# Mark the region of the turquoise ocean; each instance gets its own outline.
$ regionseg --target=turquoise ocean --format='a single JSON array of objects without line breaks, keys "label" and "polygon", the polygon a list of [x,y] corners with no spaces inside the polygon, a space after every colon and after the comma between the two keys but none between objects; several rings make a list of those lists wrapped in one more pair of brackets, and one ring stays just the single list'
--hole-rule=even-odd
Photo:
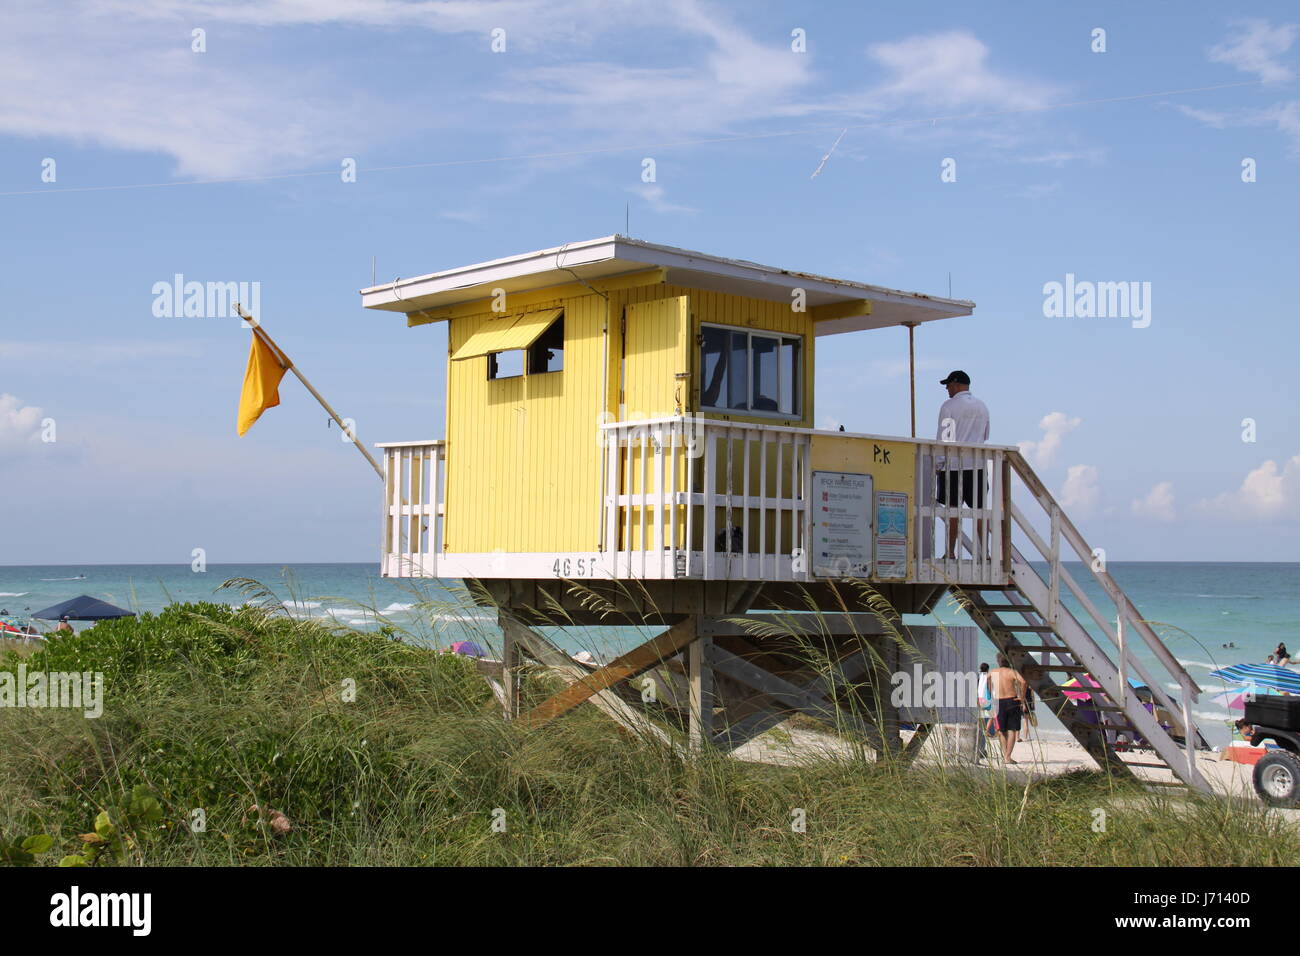
[{"label": "turquoise ocean", "polygon": [[[499,639],[491,611],[473,606],[458,582],[389,580],[379,577],[376,564],[211,565],[201,574],[184,565],[0,566],[0,618],[23,623],[31,612],[85,593],[137,612],[159,611],[171,602],[214,601],[238,605],[248,598],[237,590],[219,590],[231,578],[255,579],[273,590],[292,614],[371,630],[389,624],[413,642],[441,647],[463,638],[490,646]],[[1133,563],[1111,563],[1109,570],[1205,692],[1194,711],[1211,743],[1226,742],[1225,721],[1233,716],[1209,698],[1228,688],[1207,676],[1212,669],[1234,663],[1263,660],[1280,641],[1300,654],[1300,563]],[[653,635],[653,628],[596,627],[549,632],[568,651],[586,650],[605,660]],[[969,624],[964,615],[946,598],[929,618],[908,616],[908,623]],[[1104,614],[1109,603],[1083,566],[1066,566]],[[993,657],[992,645],[982,641],[982,660]],[[1154,660],[1143,650],[1138,653],[1147,662]],[[1082,621],[1085,615],[1068,601]]]}]

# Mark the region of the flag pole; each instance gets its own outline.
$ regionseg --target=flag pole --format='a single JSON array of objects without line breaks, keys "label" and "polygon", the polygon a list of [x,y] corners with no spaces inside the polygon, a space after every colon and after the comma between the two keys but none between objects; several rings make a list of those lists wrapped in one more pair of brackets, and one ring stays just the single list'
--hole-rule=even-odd
[{"label": "flag pole", "polygon": [[349,428],[334,409],[305,377],[288,357],[262,328],[258,320],[247,314],[237,302],[236,309],[241,318],[248,322],[254,333],[272,352],[283,369],[292,372],[351,440],[382,480],[386,477],[382,468],[364,446],[356,439],[355,428]]}]

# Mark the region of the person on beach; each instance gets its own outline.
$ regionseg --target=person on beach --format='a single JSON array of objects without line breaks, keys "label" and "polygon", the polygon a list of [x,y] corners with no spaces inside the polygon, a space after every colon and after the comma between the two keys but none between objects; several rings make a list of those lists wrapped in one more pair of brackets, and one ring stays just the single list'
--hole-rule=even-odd
[{"label": "person on beach", "polygon": [[977,759],[983,759],[987,754],[986,738],[991,735],[993,719],[992,710],[992,698],[989,686],[989,665],[982,662],[979,666],[979,676],[977,686],[977,698],[979,709],[976,738]]},{"label": "person on beach", "polygon": [[[937,439],[941,442],[980,444],[987,442],[990,433],[988,407],[969,392],[970,376],[962,370],[955,370],[939,383],[946,386],[949,396],[939,410]],[[958,460],[955,468],[946,468],[947,461],[938,461],[936,504],[957,508],[959,499],[969,507],[983,508],[985,496],[984,468],[961,468]],[[959,518],[949,518],[945,559],[958,557]],[[984,521],[977,521],[975,548],[978,555],[983,555],[985,548]]]},{"label": "person on beach", "polygon": [[67,616],[63,616],[56,628],[56,632],[73,632],[74,630]]},{"label": "person on beach", "polygon": [[997,659],[998,667],[989,672],[989,682],[996,705],[995,711],[998,733],[1002,743],[1005,764],[1015,764],[1012,753],[1021,728],[1021,719],[1024,711],[1027,682],[1017,671],[1011,668],[1009,660],[1005,655],[999,654]]},{"label": "person on beach", "polygon": [[1284,643],[1280,643],[1275,650],[1273,656],[1277,665],[1285,666],[1291,663],[1288,651]]}]

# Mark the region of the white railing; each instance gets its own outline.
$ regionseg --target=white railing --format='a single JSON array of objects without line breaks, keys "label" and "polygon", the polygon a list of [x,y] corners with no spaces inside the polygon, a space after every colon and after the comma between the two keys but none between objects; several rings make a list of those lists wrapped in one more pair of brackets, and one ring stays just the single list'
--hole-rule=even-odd
[{"label": "white railing", "polygon": [[1003,584],[1009,579],[1009,540],[1010,470],[1006,449],[992,446],[936,442],[916,442],[914,555],[917,561],[913,580],[926,583]]},{"label": "white railing", "polygon": [[615,577],[737,579],[784,581],[810,579],[798,569],[808,533],[809,434],[786,429],[683,418],[608,423],[604,429],[602,549]]},{"label": "white railing", "polygon": [[385,463],[383,540],[381,545],[382,575],[388,577],[437,577],[439,556],[443,546],[443,539],[446,444],[443,440],[376,444],[384,451]]},{"label": "white railing", "polygon": [[[1128,710],[1135,694],[1129,685],[1130,675],[1139,678],[1152,693],[1156,705],[1165,710],[1175,731],[1184,737],[1181,773],[1188,782],[1201,781],[1195,767],[1194,751],[1201,739],[1192,716],[1192,706],[1199,698],[1201,688],[1170,651],[1106,569],[1104,559],[1092,549],[1021,455],[1014,451],[1007,456],[1012,469],[1044,514],[1048,528],[1046,540],[1014,503],[1009,513],[1034,552],[1048,565],[1047,580],[1043,580],[1016,547],[1011,546],[1016,583],[1076,655],[1089,666],[1089,674],[1120,707]],[[1103,613],[1064,566],[1065,561],[1079,561],[1100,586],[1113,613]],[[1069,592],[1096,627],[1090,633],[1062,603],[1063,588]],[[1160,680],[1134,653],[1133,633],[1149,651],[1163,672]],[[1180,688],[1180,700],[1173,700],[1164,687],[1165,677]],[[1097,631],[1110,646],[1096,642]],[[1092,655],[1101,655],[1100,659],[1088,660]]]},{"label": "white railing", "polygon": [[[1004,584],[1009,578],[1009,557],[1006,549],[1007,449],[991,446],[962,445],[770,425],[737,423],[688,417],[674,417],[604,424],[602,550],[612,577],[668,578],[683,577],[717,580],[816,581],[809,545],[813,537],[811,448],[814,436],[909,445],[915,458],[915,526],[909,531],[911,573],[903,580],[955,584]],[[939,470],[950,470],[963,482],[962,472],[972,473],[946,505],[935,502]],[[957,530],[958,549],[945,560],[934,552],[936,538],[946,540],[949,523]],[[987,544],[982,551],[973,547],[982,532]]]}]

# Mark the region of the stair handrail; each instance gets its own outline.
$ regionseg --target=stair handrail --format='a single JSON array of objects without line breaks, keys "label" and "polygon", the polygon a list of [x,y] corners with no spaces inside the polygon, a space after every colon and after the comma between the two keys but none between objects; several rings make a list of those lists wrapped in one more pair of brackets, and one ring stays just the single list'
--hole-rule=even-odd
[{"label": "stair handrail", "polygon": [[[1049,516],[1055,511],[1061,535],[1067,540],[1081,561],[1115,604],[1119,615],[1132,624],[1147,645],[1169,672],[1190,694],[1192,703],[1198,701],[1201,688],[1172,654],[1137,611],[1136,607],[1108,571],[1094,569],[1092,565],[1093,551],[1052,495],[1017,449],[1007,455],[1014,469],[1027,488]],[[1043,557],[1053,564],[1059,564],[1060,556],[1044,553]],[[1056,572],[1065,572],[1059,566]]]}]

